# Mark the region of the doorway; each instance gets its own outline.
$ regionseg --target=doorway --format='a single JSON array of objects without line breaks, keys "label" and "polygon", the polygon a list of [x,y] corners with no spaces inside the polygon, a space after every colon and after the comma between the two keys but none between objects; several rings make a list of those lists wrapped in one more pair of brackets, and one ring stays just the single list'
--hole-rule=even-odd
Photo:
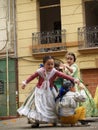
[{"label": "doorway", "polygon": [[40,32],[50,31],[61,30],[61,17],[60,4],[60,0],[40,0],[39,2],[40,16]]},{"label": "doorway", "polygon": [[90,92],[93,97],[94,97],[96,89],[98,85],[98,69],[83,69],[85,70],[80,70],[82,79],[84,83]]},{"label": "doorway", "polygon": [[16,98],[17,86],[17,73],[16,69],[17,71],[16,66],[17,61],[18,60],[14,59],[9,58],[9,62],[8,65],[9,63],[8,67],[9,65],[8,71],[9,83],[9,87],[7,90],[7,72],[6,63],[6,59],[4,58],[5,59],[0,59],[0,117],[11,116],[17,116],[17,104],[18,106]]},{"label": "doorway", "polygon": [[96,0],[92,0],[94,1],[87,1],[84,3],[85,9],[85,22],[87,27],[98,26],[98,1]]}]

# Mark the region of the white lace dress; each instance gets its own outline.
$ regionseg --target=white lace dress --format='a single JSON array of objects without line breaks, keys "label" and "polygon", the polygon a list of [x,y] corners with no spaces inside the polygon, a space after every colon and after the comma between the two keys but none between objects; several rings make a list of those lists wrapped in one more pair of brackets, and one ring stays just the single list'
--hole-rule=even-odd
[{"label": "white lace dress", "polygon": [[50,84],[49,79],[55,74],[56,70],[54,68],[51,72],[47,73],[44,74],[42,71],[38,70],[39,75],[43,77],[44,78],[44,82],[42,84],[40,88],[36,87],[35,88],[33,92],[31,92],[31,93],[27,98],[23,105],[16,111],[21,115],[27,116],[29,118],[40,121],[40,122],[44,122],[55,123],[55,122],[57,119],[56,109],[55,98],[57,95],[57,93],[54,87],[50,88]]}]

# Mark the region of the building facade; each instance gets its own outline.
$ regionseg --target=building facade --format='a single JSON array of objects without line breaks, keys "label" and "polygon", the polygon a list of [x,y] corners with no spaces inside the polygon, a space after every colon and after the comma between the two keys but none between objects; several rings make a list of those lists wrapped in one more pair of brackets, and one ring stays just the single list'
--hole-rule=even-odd
[{"label": "building facade", "polygon": [[17,99],[16,101],[18,89],[17,86],[17,66],[16,45],[16,34],[15,17],[15,1],[13,0],[0,0],[0,117],[11,116],[16,116],[17,113],[16,110],[18,106],[17,105]]},{"label": "building facade", "polygon": [[[70,0],[16,0],[11,0],[14,1],[14,9],[15,15],[13,15],[14,17],[14,30],[13,28],[14,34],[14,41],[12,45],[14,45],[14,51],[13,55],[17,65],[16,80],[17,81],[16,90],[17,96],[19,97],[18,102],[19,107],[24,101],[29,93],[36,84],[37,80],[38,79],[36,79],[29,84],[27,86],[25,90],[22,90],[21,87],[22,80],[24,80],[29,76],[36,71],[37,68],[39,68],[39,64],[42,63],[42,57],[45,55],[52,55],[58,60],[62,60],[60,61],[66,62],[65,58],[66,52],[70,51],[75,53],[77,58],[77,63],[79,67],[80,71],[80,75],[93,97],[94,97],[95,91],[98,84],[98,12],[98,1],[90,0],[74,0],[76,1]],[[17,107],[17,102],[16,105]]]}]

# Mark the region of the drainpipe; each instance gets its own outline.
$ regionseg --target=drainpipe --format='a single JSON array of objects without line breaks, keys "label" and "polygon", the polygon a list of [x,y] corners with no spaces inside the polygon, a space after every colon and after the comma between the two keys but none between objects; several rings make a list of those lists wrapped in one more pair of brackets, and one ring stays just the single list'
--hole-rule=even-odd
[{"label": "drainpipe", "polygon": [[8,43],[7,41],[6,52],[6,70],[7,76],[6,74],[7,78],[6,81],[7,79],[6,83],[7,81],[7,116],[9,116],[9,74],[8,70],[9,66],[8,65]]},{"label": "drainpipe", "polygon": [[8,26],[7,24],[8,28],[8,31],[7,29],[8,33],[8,37],[6,49],[6,66],[7,80],[6,78],[7,82],[6,80],[7,84],[7,116],[9,116],[9,53],[8,48],[9,50],[9,45],[11,42],[11,38],[10,25],[10,17],[11,19],[10,14],[10,0],[6,1],[8,2],[7,6],[8,4],[8,20],[7,18],[8,22],[7,20]]},{"label": "drainpipe", "polygon": [[14,36],[14,55],[16,59],[17,57],[17,50],[16,47],[17,49],[16,38],[16,11],[15,13],[16,9],[16,5],[15,0],[13,0],[13,5],[12,3],[13,11],[13,24]]},{"label": "drainpipe", "polygon": [[13,0],[13,5],[12,3],[13,11],[13,23],[14,37],[14,56],[16,60],[15,62],[16,66],[16,109],[18,109],[19,105],[19,95],[18,90],[19,92],[18,87],[18,65],[17,52],[17,40],[16,36],[17,38],[16,31],[16,11],[15,13],[16,9],[16,2],[17,1]]}]

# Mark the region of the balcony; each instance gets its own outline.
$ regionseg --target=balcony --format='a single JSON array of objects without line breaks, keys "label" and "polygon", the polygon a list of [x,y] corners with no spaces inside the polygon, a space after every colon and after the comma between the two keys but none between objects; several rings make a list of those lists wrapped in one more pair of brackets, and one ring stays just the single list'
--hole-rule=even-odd
[{"label": "balcony", "polygon": [[66,43],[65,38],[66,40],[65,36],[65,32],[67,31],[63,30],[55,30],[57,31],[46,32],[42,32],[32,33],[32,43],[33,41],[32,48],[32,52],[34,57],[42,57],[43,55],[47,55],[49,54],[54,56],[58,56],[65,55],[66,51]]},{"label": "balcony", "polygon": [[85,53],[92,53],[96,52],[94,53],[98,52],[98,26],[93,26],[95,27],[86,27],[78,28],[78,48],[80,52]]}]

